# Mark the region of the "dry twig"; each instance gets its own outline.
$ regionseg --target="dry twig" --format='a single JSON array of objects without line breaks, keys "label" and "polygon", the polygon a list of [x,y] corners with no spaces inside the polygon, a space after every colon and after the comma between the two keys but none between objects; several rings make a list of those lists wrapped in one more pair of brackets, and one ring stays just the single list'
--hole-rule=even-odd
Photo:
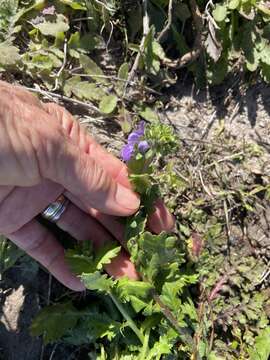
[{"label": "dry twig", "polygon": [[68,45],[67,38],[65,38],[64,42],[64,46],[63,50],[64,52],[64,57],[62,65],[58,72],[57,72],[55,81],[55,85],[53,89],[51,90],[53,91],[57,90],[60,76],[64,69],[66,65],[67,59],[67,49]]},{"label": "dry twig", "polygon": [[176,68],[180,68],[185,66],[189,63],[192,62],[198,58],[203,48],[203,37],[202,33],[203,29],[203,17],[196,2],[196,0],[190,0],[190,6],[194,24],[196,32],[196,35],[193,48],[191,51],[185,54],[179,59],[176,61],[171,61],[167,59],[165,60],[165,64],[169,67]]},{"label": "dry twig", "polygon": [[73,99],[63,95],[57,94],[49,91],[41,90],[41,89],[26,87],[24,86],[22,87],[31,92],[37,93],[42,95],[42,96],[50,98],[54,100],[55,98],[60,100],[72,103],[76,105],[82,106],[92,111],[94,111],[100,114],[101,114],[100,110],[95,106],[91,104],[87,103],[77,100]]},{"label": "dry twig", "polygon": [[162,39],[167,33],[171,26],[172,22],[172,14],[173,4],[173,0],[169,0],[168,11],[168,18],[166,26],[163,29],[160,33],[157,39],[157,40],[159,43]]},{"label": "dry twig", "polygon": [[[148,12],[148,1],[146,0],[144,0],[142,1],[143,5],[143,35],[140,44],[139,48],[139,52],[138,52],[132,67],[127,80],[127,86],[128,82],[132,81],[134,77],[136,72],[139,65],[140,58],[144,50],[145,43],[145,39],[149,32],[150,26],[150,22]],[[124,94],[126,90],[126,86],[124,92]]]}]

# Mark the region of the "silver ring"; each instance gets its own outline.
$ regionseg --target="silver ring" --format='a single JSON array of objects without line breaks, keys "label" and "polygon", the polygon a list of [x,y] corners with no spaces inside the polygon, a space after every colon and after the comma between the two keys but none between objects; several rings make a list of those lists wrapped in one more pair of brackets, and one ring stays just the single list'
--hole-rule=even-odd
[{"label": "silver ring", "polygon": [[55,222],[59,221],[60,218],[65,211],[69,203],[69,201],[64,195],[60,195],[56,200],[49,205],[46,209],[41,212],[41,216],[46,219],[50,221],[55,223]]}]

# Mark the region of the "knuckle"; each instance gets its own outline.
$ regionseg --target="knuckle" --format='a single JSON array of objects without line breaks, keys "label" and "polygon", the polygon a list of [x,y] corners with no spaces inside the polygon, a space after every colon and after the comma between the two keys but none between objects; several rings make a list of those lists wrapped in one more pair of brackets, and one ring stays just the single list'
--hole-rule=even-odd
[{"label": "knuckle", "polygon": [[44,261],[44,265],[49,271],[54,268],[55,263],[58,262],[59,258],[63,256],[64,255],[64,251],[62,249],[58,249],[54,254],[50,254],[50,256]]},{"label": "knuckle", "polygon": [[86,170],[88,174],[87,178],[91,179],[91,183],[90,186],[93,192],[94,193],[107,192],[110,186],[110,180],[107,174],[103,168],[94,161],[92,162],[93,166],[88,168]]}]

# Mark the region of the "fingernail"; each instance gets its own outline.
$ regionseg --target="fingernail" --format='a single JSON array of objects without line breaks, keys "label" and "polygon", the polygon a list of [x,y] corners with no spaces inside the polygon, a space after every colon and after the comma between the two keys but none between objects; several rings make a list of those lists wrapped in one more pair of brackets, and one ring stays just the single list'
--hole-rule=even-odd
[{"label": "fingernail", "polygon": [[116,193],[116,202],[122,207],[131,211],[131,213],[137,210],[140,204],[140,200],[139,196],[130,190],[123,186],[119,184],[118,185]]}]

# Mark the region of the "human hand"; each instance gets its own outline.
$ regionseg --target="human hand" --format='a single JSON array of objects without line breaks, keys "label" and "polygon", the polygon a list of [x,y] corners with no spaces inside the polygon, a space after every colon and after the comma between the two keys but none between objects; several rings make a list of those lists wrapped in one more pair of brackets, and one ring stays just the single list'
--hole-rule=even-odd
[{"label": "human hand", "polygon": [[[21,88],[0,82],[0,233],[2,233],[44,266],[62,283],[73,290],[84,290],[80,280],[71,273],[64,259],[64,249],[49,231],[34,218],[62,193],[71,201],[66,210],[57,223],[59,227],[68,232],[79,241],[90,240],[98,247],[114,238],[123,243],[123,227],[115,216],[127,216],[135,212],[139,205],[139,199],[130,189],[125,165],[102,148],[86,133],[65,109],[55,104],[44,104],[31,94]],[[133,265],[129,260],[127,253],[123,250],[105,269],[115,277],[126,275],[135,280],[138,276]],[[162,202],[158,202],[155,211],[149,220],[149,225],[153,231],[170,230],[173,225],[173,219]]]}]

